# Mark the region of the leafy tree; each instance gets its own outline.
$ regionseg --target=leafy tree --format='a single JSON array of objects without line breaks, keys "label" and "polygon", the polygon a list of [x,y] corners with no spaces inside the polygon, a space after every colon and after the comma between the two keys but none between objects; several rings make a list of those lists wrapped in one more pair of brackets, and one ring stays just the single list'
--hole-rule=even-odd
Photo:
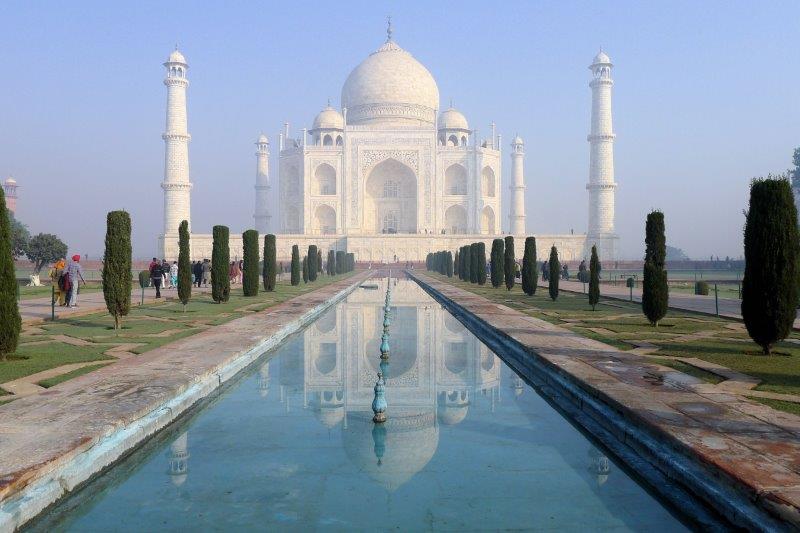
[{"label": "leafy tree", "polygon": [[313,282],[317,279],[318,267],[317,263],[318,257],[318,250],[316,245],[310,245],[308,248],[308,253],[307,257],[308,265],[308,280]]},{"label": "leafy tree", "polygon": [[309,273],[308,256],[304,256],[302,260],[302,278],[304,283],[308,283],[309,279]]},{"label": "leafy tree", "polygon": [[548,265],[548,270],[550,274],[548,277],[548,285],[549,295],[552,300],[555,301],[559,294],[560,264],[556,247],[552,245]]},{"label": "leafy tree", "polygon": [[257,230],[249,229],[242,234],[243,250],[243,266],[242,281],[243,295],[246,297],[257,296],[259,289],[259,234]]},{"label": "leafy tree", "polygon": [[749,335],[763,350],[764,354],[770,354],[773,345],[790,334],[795,319],[798,300],[798,267],[800,240],[797,223],[797,212],[788,180],[771,176],[755,180],[751,183],[749,208],[746,214],[744,237],[745,269],[742,284],[742,316]]},{"label": "leafy tree", "polygon": [[790,170],[790,175],[792,187],[800,188],[800,147],[794,149],[792,162],[793,160],[794,169]]},{"label": "leafy tree", "polygon": [[665,228],[663,212],[654,211],[648,214],[646,222],[646,246],[642,290],[642,306],[643,312],[651,324],[657,327],[659,321],[667,314],[668,298],[667,275],[665,268],[666,252]]},{"label": "leafy tree", "polygon": [[298,245],[293,245],[292,249],[291,264],[291,285],[296,286],[300,284],[301,278],[301,274],[302,268],[299,253],[299,249]]},{"label": "leafy tree", "polygon": [[30,238],[30,235],[27,226],[16,219],[11,212],[8,212],[10,220],[11,236],[12,248],[11,246],[12,255],[15,259],[24,255]]},{"label": "leafy tree", "polygon": [[131,269],[132,259],[131,234],[131,222],[129,214],[125,211],[112,211],[107,214],[107,230],[105,240],[105,248],[102,273],[103,294],[108,311],[114,318],[114,330],[120,329],[122,317],[128,315],[130,308],[130,299],[132,287]]},{"label": "leafy tree", "polygon": [[328,253],[327,264],[327,271],[328,275],[332,276],[336,274],[336,256],[335,252],[332,248]]},{"label": "leafy tree", "polygon": [[515,283],[516,268],[514,239],[513,236],[505,236],[505,252],[504,265],[505,283],[506,287],[509,291],[514,287]]},{"label": "leafy tree", "polygon": [[504,269],[504,243],[503,239],[498,238],[493,240],[490,255],[490,275],[491,283],[494,288],[498,288],[503,283]]},{"label": "leafy tree", "polygon": [[5,361],[8,353],[14,353],[17,349],[21,327],[21,319],[16,298],[17,283],[12,248],[11,224],[5,201],[5,194],[0,186],[0,358]]},{"label": "leafy tree", "polygon": [[212,298],[217,304],[229,301],[230,287],[229,269],[230,261],[229,238],[229,228],[221,225],[215,225],[212,229],[212,263],[211,268]]},{"label": "leafy tree", "polygon": [[274,234],[269,234],[264,237],[263,277],[264,291],[271,292],[275,290],[277,273],[276,260],[276,238]]},{"label": "leafy tree", "polygon": [[183,220],[179,226],[179,245],[177,291],[179,299],[185,308],[191,298],[192,286],[192,269],[190,257],[190,235],[188,229],[188,220]]},{"label": "leafy tree", "polygon": [[522,287],[524,292],[529,295],[535,294],[537,287],[537,280],[538,276],[537,269],[537,259],[536,242],[535,237],[527,237],[525,241],[525,246],[523,258],[522,274]]},{"label": "leafy tree", "polygon": [[27,257],[34,265],[34,273],[39,274],[44,265],[65,257],[67,253],[67,245],[59,239],[56,235],[39,233],[28,241],[25,251]]},{"label": "leafy tree", "polygon": [[600,291],[599,287],[600,279],[600,270],[601,268],[597,252],[596,245],[592,245],[589,271],[589,302],[592,307],[593,312],[594,311],[599,301]]}]

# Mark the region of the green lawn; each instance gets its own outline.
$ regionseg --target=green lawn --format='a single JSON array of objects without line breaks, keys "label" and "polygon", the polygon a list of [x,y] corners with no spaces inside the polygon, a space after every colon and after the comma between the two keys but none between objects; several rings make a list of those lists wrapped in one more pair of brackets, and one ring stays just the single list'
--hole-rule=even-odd
[{"label": "green lawn", "polygon": [[95,365],[88,365],[60,375],[47,379],[39,381],[37,384],[45,388],[49,388],[53,386],[73,378],[80,376],[107,365],[109,363],[103,363]]},{"label": "green lawn", "polygon": [[[241,285],[234,286],[228,302],[219,304],[213,302],[209,293],[195,293],[186,308],[176,300],[133,306],[128,316],[124,318],[122,330],[114,331],[112,318],[104,311],[32,326],[23,326],[20,344],[15,354],[10,354],[6,362],[0,362],[0,383],[66,364],[115,359],[103,353],[119,343],[136,343],[141,345],[128,350],[133,353],[140,354],[212,327],[269,307],[353,275],[349,273],[332,277],[320,276],[316,282],[292,287],[288,281],[279,281],[274,292],[261,292],[255,297],[243,297]],[[48,387],[95,369],[103,365],[92,365],[46,381]],[[52,339],[62,335],[89,342],[87,346],[77,346]],[[166,296],[176,298],[176,291],[165,291]]]},{"label": "green lawn", "polygon": [[[20,286],[20,300],[26,300],[47,297],[51,297],[52,291],[50,284],[46,285],[42,285],[37,287],[30,286]],[[91,292],[97,292],[102,290],[101,284],[97,283],[90,283],[80,286],[80,294],[83,294]]]},{"label": "green lawn", "polygon": [[[666,318],[655,328],[650,325],[642,314],[640,304],[615,300],[601,301],[596,311],[592,311],[586,295],[562,291],[555,302],[549,299],[546,288],[539,287],[534,297],[523,294],[519,282],[510,293],[503,287],[495,289],[489,284],[480,286],[428,272],[429,275],[531,315],[624,350],[634,349],[633,341],[646,341],[660,348],[651,355],[658,358],[661,363],[712,382],[717,379],[714,375],[669,358],[680,357],[692,357],[719,364],[762,380],[758,390],[800,395],[800,345],[789,342],[777,343],[775,355],[763,356],[759,347],[750,340],[741,322],[704,315],[670,309]],[[687,334],[704,335],[694,339],[681,339]],[[796,332],[789,338],[800,339]]]}]

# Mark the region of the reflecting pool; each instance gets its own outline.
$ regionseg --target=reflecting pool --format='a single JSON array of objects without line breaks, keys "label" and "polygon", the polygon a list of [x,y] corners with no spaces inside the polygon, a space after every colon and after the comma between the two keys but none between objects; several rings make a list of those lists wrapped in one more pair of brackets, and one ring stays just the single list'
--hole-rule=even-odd
[{"label": "reflecting pool", "polygon": [[266,357],[229,387],[48,514],[33,527],[42,531],[271,530],[429,530],[520,529],[677,531],[687,529],[677,518],[554,409],[462,325],[412,281],[393,279],[389,361],[386,373],[387,423],[375,426],[372,421],[373,387],[381,364],[379,348],[383,331],[383,290],[359,289]]}]

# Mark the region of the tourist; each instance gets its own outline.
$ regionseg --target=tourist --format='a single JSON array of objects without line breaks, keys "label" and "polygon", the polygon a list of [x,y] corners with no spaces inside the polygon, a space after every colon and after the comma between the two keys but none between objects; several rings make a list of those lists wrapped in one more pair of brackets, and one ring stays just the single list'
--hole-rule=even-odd
[{"label": "tourist", "polygon": [[68,278],[70,284],[69,301],[69,308],[77,308],[77,300],[79,285],[81,281],[85,285],[85,281],[82,275],[82,268],[79,262],[80,260],[80,255],[73,255],[72,260],[66,267],[66,272],[65,274]]},{"label": "tourist", "polygon": [[177,288],[178,282],[178,266],[177,261],[173,261],[173,263],[170,267],[170,275],[171,285],[173,288]]},{"label": "tourist", "polygon": [[199,288],[202,282],[202,264],[199,260],[194,262],[193,267],[193,283]]},{"label": "tourist", "polygon": [[49,272],[49,277],[50,277],[53,289],[53,297],[55,302],[60,306],[64,306],[65,296],[65,292],[61,291],[62,279],[64,273],[64,269],[66,265],[64,258],[57,260]]},{"label": "tourist", "polygon": [[202,265],[202,278],[203,286],[206,288],[211,281],[211,261],[208,259],[204,259]]},{"label": "tourist", "polygon": [[238,264],[236,261],[232,261],[229,266],[229,279],[231,284],[236,284],[239,276]]},{"label": "tourist", "polygon": [[542,271],[542,280],[544,281],[548,281],[549,279],[549,262],[545,261],[542,264],[541,273]]},{"label": "tourist", "polygon": [[162,263],[158,261],[154,258],[153,262],[151,263],[150,274],[151,279],[152,283],[155,288],[156,292],[155,298],[161,298],[161,294],[160,290],[162,285],[164,274],[163,270]]},{"label": "tourist", "polygon": [[166,259],[162,259],[162,263],[161,264],[162,268],[163,276],[162,286],[166,289],[168,288],[172,288],[170,281],[170,266]]}]

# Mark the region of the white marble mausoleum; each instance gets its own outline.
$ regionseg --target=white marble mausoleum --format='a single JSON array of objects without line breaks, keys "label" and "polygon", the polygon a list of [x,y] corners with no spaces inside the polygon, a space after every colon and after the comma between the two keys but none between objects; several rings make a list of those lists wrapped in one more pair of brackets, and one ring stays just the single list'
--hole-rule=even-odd
[{"label": "white marble mausoleum", "polygon": [[[509,234],[516,236],[517,257],[522,255],[525,236],[536,235],[540,258],[548,257],[550,245],[556,245],[563,260],[577,260],[588,256],[588,247],[597,243],[603,260],[615,258],[613,146],[614,137],[611,127],[611,62],[602,51],[591,65],[593,98],[589,184],[589,226],[587,234],[539,235],[525,223],[524,141],[517,135],[508,146],[511,167],[508,189],[501,186],[504,146],[493,124],[482,139],[463,113],[451,106],[441,111],[438,85],[429,70],[393,40],[390,25],[387,40],[350,72],[341,91],[341,110],[328,104],[299,136],[291,137],[288,124],[278,136],[278,181],[273,186],[270,174],[270,142],[263,133],[256,142],[255,230],[277,234],[278,256],[287,259],[294,243],[303,250],[311,244],[355,253],[357,262],[423,261],[427,253],[484,240],[489,250],[492,239]],[[177,49],[166,62],[168,92],[164,192],[164,231],[159,240],[160,255],[169,259],[177,256],[177,233],[180,220],[190,220],[189,139],[186,116],[187,62]],[[212,244],[210,235],[192,234],[192,258],[210,257]],[[231,257],[241,256],[241,236],[231,227]],[[504,202],[509,202],[509,219],[504,225],[501,215]]]}]

